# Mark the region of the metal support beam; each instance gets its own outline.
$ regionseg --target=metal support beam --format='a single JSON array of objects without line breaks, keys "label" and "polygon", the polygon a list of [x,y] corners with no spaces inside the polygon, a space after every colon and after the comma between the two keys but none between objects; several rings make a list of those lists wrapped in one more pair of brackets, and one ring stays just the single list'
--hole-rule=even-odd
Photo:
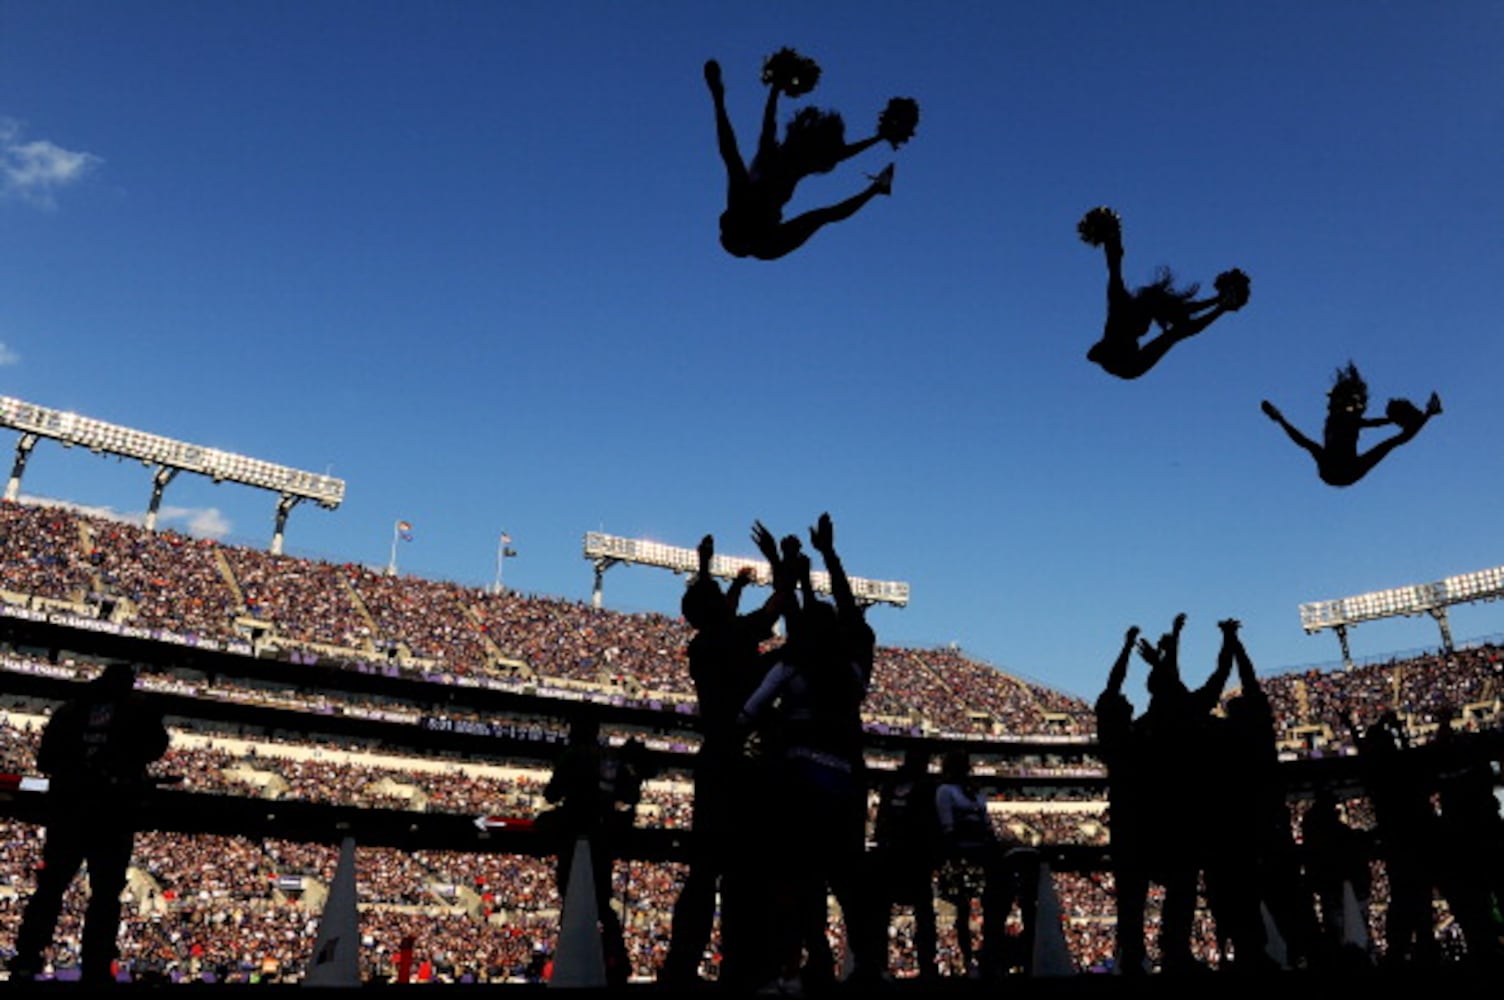
[{"label": "metal support beam", "polygon": [[1444,605],[1427,609],[1436,621],[1441,634],[1442,646],[1443,650],[1449,654],[1455,650],[1447,611]]},{"label": "metal support beam", "polygon": [[592,593],[592,606],[599,611],[603,605],[603,578],[606,570],[622,561],[612,557],[598,557],[592,561],[594,568],[594,581]]},{"label": "metal support beam", "polygon": [[1340,644],[1344,668],[1349,669],[1353,669],[1353,664],[1350,651],[1350,647],[1347,632],[1347,625],[1340,624],[1333,627],[1336,633]]},{"label": "metal support beam", "polygon": [[281,555],[283,551],[283,545],[286,523],[292,508],[306,498],[286,493],[282,493],[277,503],[274,530],[269,550],[272,555]]},{"label": "metal support beam", "polygon": [[164,466],[159,466],[153,476],[153,484],[145,521],[145,528],[149,531],[155,531],[160,506],[166,486],[175,478],[180,470]]},{"label": "metal support beam", "polygon": [[16,448],[12,471],[3,498],[10,503],[18,501],[21,481],[27,461],[32,450],[39,439],[39,435],[32,433],[23,433],[19,439]]}]

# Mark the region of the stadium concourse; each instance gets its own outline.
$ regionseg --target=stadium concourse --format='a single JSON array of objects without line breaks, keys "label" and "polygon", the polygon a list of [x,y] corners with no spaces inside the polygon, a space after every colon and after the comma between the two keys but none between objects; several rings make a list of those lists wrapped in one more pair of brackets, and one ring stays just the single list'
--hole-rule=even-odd
[{"label": "stadium concourse", "polygon": [[[174,983],[174,991],[299,983],[309,968],[346,837],[351,838],[361,982],[393,984],[412,938],[411,980],[419,984],[540,986],[554,972],[562,905],[549,854],[528,825],[544,808],[540,793],[573,718],[594,715],[613,744],[637,736],[648,746],[656,777],[647,783],[628,853],[615,867],[612,900],[624,919],[635,990],[656,989],[692,817],[689,771],[699,738],[684,654],[689,628],[665,615],[624,615],[554,598],[489,592],[368,569],[264,554],[43,506],[0,503],[0,773],[0,825],[0,958],[8,955],[40,855],[39,796],[19,779],[36,777],[35,745],[48,713],[111,660],[139,663],[138,685],[167,713],[173,745],[155,770],[182,782],[156,791],[134,851],[120,937],[122,988]],[[1052,873],[1045,887],[1067,976],[1010,981],[1007,990],[1062,993],[1138,988],[1145,981],[1091,973],[1110,970],[1114,925],[1105,768],[1096,753],[1092,707],[945,650],[882,648],[866,709],[867,757],[876,775],[892,771],[908,747],[968,749],[996,829],[1040,849]],[[1275,707],[1295,830],[1316,787],[1338,793],[1348,825],[1370,831],[1375,821],[1350,754],[1349,720],[1394,710],[1420,743],[1447,717],[1460,732],[1492,733],[1498,719],[1500,649],[1488,645],[1344,671],[1267,677],[1263,684]],[[48,974],[66,981],[76,969],[85,881],[68,895]],[[918,992],[911,914],[900,907],[888,930],[894,990]],[[957,955],[954,908],[940,902],[942,992],[976,991]],[[1382,864],[1374,861],[1367,934],[1380,958],[1388,890]],[[1197,914],[1195,953],[1211,968],[1219,963],[1215,929],[1204,909]],[[1455,922],[1438,900],[1434,931],[1449,954],[1461,949]],[[720,957],[713,941],[700,970],[713,980]],[[1328,978],[1305,975],[1289,988],[1332,988]],[[837,955],[844,951],[843,923],[833,914],[830,933]]]}]

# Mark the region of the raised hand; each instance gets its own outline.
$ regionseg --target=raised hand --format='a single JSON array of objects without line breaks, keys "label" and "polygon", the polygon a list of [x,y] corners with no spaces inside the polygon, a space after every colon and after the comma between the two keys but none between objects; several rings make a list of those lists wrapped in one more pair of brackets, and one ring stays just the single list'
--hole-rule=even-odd
[{"label": "raised hand", "polygon": [[1146,639],[1140,638],[1137,643],[1138,652],[1143,659],[1153,667],[1159,666],[1163,659],[1162,648],[1153,644]]},{"label": "raised hand", "polygon": [[821,513],[816,525],[810,529],[810,538],[812,548],[823,556],[833,552],[834,546],[833,521],[828,513]]},{"label": "raised hand", "polygon": [[776,572],[780,562],[777,544],[772,533],[759,520],[754,522],[751,533],[751,537],[758,550],[767,560]]},{"label": "raised hand", "polygon": [[705,534],[697,547],[700,571],[708,574],[714,551],[714,540],[712,534]]},{"label": "raised hand", "polygon": [[1236,635],[1241,626],[1241,622],[1233,618],[1228,618],[1218,622],[1218,627],[1223,631],[1224,635],[1230,638]]}]

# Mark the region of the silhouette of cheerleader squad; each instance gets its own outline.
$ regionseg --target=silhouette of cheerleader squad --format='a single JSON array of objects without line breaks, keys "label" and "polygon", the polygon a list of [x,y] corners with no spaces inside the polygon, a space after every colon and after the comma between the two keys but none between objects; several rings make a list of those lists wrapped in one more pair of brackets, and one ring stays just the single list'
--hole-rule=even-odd
[{"label": "silhouette of cheerleader squad", "polygon": [[[837,165],[884,141],[896,150],[914,136],[919,120],[918,102],[908,97],[892,97],[879,117],[875,134],[855,142],[846,142],[844,120],[836,111],[807,106],[795,111],[779,140],[777,116],[779,96],[797,99],[814,91],[822,72],[816,61],[785,47],[764,60],[761,78],[768,91],[755,154],[750,163],[744,161],[726,109],[721,67],[714,59],[706,62],[703,72],[714,104],[718,148],[728,176],[726,207],[720,218],[720,243],[732,256],[776,260],[800,248],[823,226],[852,217],[877,195],[891,195],[895,166],[888,164],[858,193],[840,202],[784,219],[784,211],[803,177],[832,171]],[[1107,314],[1101,338],[1087,351],[1087,358],[1110,374],[1129,381],[1145,375],[1177,344],[1202,332],[1225,314],[1240,310],[1250,300],[1250,276],[1236,268],[1220,273],[1213,283],[1215,295],[1197,299],[1198,284],[1177,287],[1172,271],[1161,266],[1153,282],[1130,291],[1121,273],[1124,254],[1121,219],[1106,206],[1092,209],[1077,224],[1082,241],[1103,249],[1108,269]],[[1367,386],[1352,361],[1336,372],[1321,445],[1302,434],[1268,400],[1261,403],[1262,411],[1315,460],[1320,479],[1339,488],[1357,483],[1394,449],[1414,438],[1430,418],[1443,412],[1439,396],[1433,392],[1423,410],[1404,398],[1389,399],[1383,419],[1366,417]],[[1400,431],[1360,454],[1359,431],[1392,424]]]}]

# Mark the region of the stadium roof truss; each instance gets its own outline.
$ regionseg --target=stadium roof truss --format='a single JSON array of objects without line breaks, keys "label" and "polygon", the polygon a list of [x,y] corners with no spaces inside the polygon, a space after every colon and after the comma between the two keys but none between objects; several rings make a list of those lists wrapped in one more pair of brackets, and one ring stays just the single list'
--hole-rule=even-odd
[{"label": "stadium roof truss", "polygon": [[21,479],[32,448],[43,438],[55,440],[67,447],[81,446],[96,454],[109,454],[140,461],[154,470],[145,527],[154,530],[164,490],[177,474],[187,472],[209,477],[215,483],[230,481],[279,494],[271,551],[280,555],[288,512],[299,502],[310,499],[328,511],[336,509],[344,499],[345,483],[338,478],[312,473],[233,453],[177,440],[0,395],[0,425],[21,432],[4,498],[13,502],[19,498]]},{"label": "stadium roof truss", "polygon": [[1428,614],[1435,618],[1441,631],[1443,648],[1450,651],[1453,645],[1446,610],[1449,606],[1504,598],[1504,566],[1451,576],[1432,583],[1411,585],[1339,599],[1303,603],[1299,607],[1302,628],[1308,635],[1329,628],[1335,630],[1342,644],[1344,661],[1351,663],[1345,632],[1349,625],[1390,617]]},{"label": "stadium roof truss", "polygon": [[[594,606],[601,607],[602,581],[605,570],[619,563],[629,563],[668,569],[678,574],[698,572],[699,560],[697,549],[677,547],[644,539],[631,539],[598,532],[586,532],[583,546],[584,556],[595,564],[595,583],[592,597]],[[884,603],[902,607],[909,603],[910,584],[894,581],[879,581],[852,576],[848,578],[856,600],[866,604]],[[771,584],[771,566],[765,561],[716,554],[711,561],[711,575],[724,579],[733,579],[745,566],[752,569],[754,582],[763,585]],[[831,594],[830,576],[825,571],[811,572],[811,579],[816,591],[823,594]]]}]

